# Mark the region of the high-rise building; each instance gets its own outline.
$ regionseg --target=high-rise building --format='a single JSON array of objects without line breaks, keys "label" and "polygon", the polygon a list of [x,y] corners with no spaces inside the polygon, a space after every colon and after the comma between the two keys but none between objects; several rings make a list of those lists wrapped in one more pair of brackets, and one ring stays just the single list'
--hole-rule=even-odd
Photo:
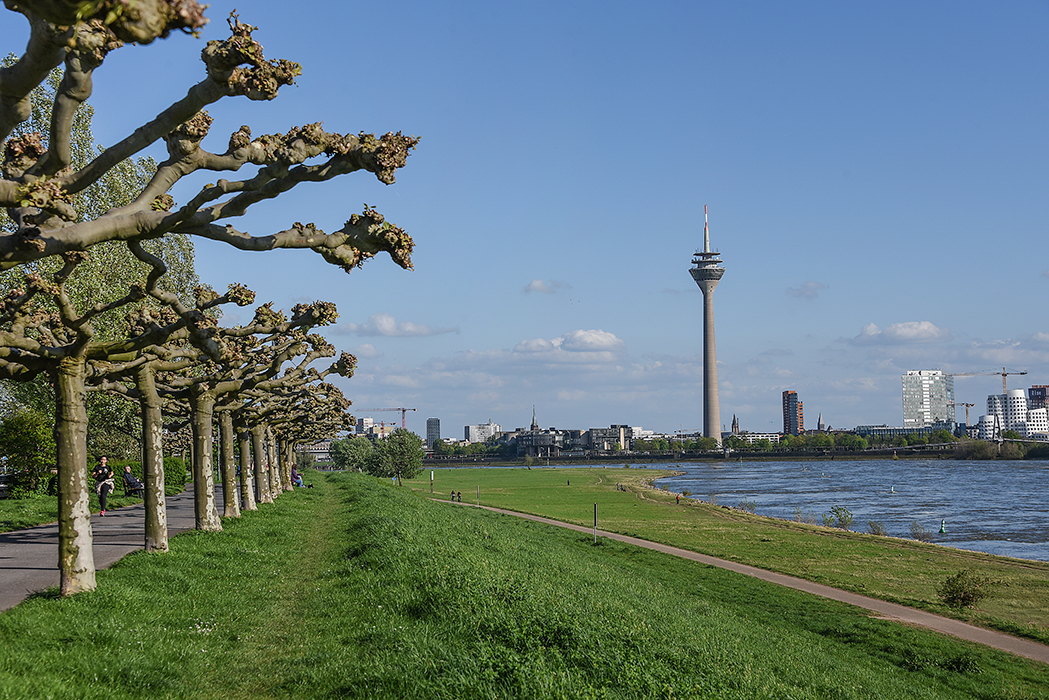
[{"label": "high-rise building", "polygon": [[713,306],[712,295],[725,270],[718,266],[721,262],[718,252],[711,252],[705,205],[704,245],[703,252],[697,251],[692,259],[693,267],[688,270],[703,293],[704,301],[703,326],[703,359],[704,436],[713,438],[721,445],[721,431],[716,359]]},{"label": "high-rise building", "polygon": [[908,428],[926,427],[937,424],[954,423],[955,410],[954,377],[939,370],[911,370],[902,376],[903,427]]},{"label": "high-rise building", "polygon": [[799,401],[797,392],[791,390],[782,392],[783,419],[783,433],[786,434],[798,435],[804,431],[803,402]]},{"label": "high-rise building", "polygon": [[428,449],[432,449],[435,443],[441,440],[441,435],[440,422],[439,418],[433,417],[427,419],[426,424],[426,445]]}]

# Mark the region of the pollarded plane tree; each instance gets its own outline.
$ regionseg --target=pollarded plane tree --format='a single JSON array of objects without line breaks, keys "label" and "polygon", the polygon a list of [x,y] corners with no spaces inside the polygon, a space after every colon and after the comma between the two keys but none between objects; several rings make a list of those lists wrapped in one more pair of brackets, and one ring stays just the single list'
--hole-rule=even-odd
[{"label": "pollarded plane tree", "polygon": [[[184,332],[170,335],[166,342],[152,345],[123,354],[113,354],[105,359],[89,362],[87,376],[88,389],[113,393],[138,403],[141,418],[145,519],[145,550],[155,552],[168,550],[165,496],[163,399],[157,388],[157,377],[190,371],[201,362],[201,352],[210,352],[215,359],[229,352],[224,343],[215,339],[217,330],[213,327],[203,334],[208,344],[192,344],[190,336]],[[128,326],[138,334],[143,334],[173,315],[185,315],[188,311],[173,293],[156,292],[166,305],[158,309],[144,305],[129,315]],[[240,285],[230,285],[229,290],[221,297],[208,288],[198,287],[195,294],[199,311],[208,311],[226,303],[247,306],[254,300],[254,293]],[[162,275],[163,262],[151,255],[155,271]]]},{"label": "pollarded plane tree", "polygon": [[149,275],[144,283],[132,285],[123,297],[78,310],[66,292],[65,286],[87,254],[75,251],[64,254],[65,265],[48,280],[38,275],[27,276],[23,287],[11,289],[0,302],[0,378],[28,382],[43,374],[48,377],[55,391],[55,426],[59,495],[59,561],[61,588],[64,595],[95,587],[86,463],[87,420],[85,398],[88,363],[105,361],[115,356],[125,356],[175,337],[190,339],[201,348],[213,348],[209,335],[213,323],[204,312],[208,305],[192,309],[180,304],[153,323],[129,327],[125,338],[95,340],[94,320],[140,303],[154,292],[159,274]]},{"label": "pollarded plane tree", "polygon": [[[254,28],[231,17],[229,40],[208,42],[201,54],[206,74],[181,97],[82,166],[73,164],[70,133],[77,110],[90,97],[93,76],[109,53],[128,42],[146,44],[175,30],[195,31],[204,25],[203,8],[192,0],[5,0],[5,6],[29,20],[29,41],[14,65],[0,69],[0,139],[6,139],[0,171],[0,201],[13,225],[0,234],[0,268],[7,269],[62,254],[66,261],[101,243],[116,241],[136,243],[179,233],[219,240],[244,250],[310,248],[348,272],[384,250],[402,267],[411,268],[412,238],[370,208],[350,218],[341,229],[327,233],[312,224],[295,224],[282,231],[257,235],[235,229],[227,220],[304,182],[321,181],[359,170],[369,171],[389,185],[417,139],[388,132],[385,136],[328,134],[316,124],[293,128],[284,134],[252,138],[248,126],[236,130],[222,154],[207,152],[201,145],[212,123],[203,109],[224,97],[243,96],[253,100],[270,100],[301,71],[298,64],[283,60],[265,60],[261,46],[252,37]],[[115,168],[163,138],[169,155],[129,204],[84,219],[72,201]],[[11,135],[31,114],[29,94],[60,64],[64,74],[57,89],[46,141],[34,133]],[[253,171],[242,180],[208,182],[186,203],[176,207],[168,192],[176,183],[198,172],[236,172],[248,165]],[[64,594],[95,587],[93,569],[63,565]],[[62,562],[75,550],[91,541],[88,528],[73,549],[62,554]],[[87,457],[82,449],[74,457],[84,472]],[[17,346],[7,346],[0,353],[17,354]]]},{"label": "pollarded plane tree", "polygon": [[272,422],[282,458],[281,469],[289,478],[293,458],[300,446],[312,444],[325,439],[333,439],[341,433],[352,431],[356,421],[349,412],[350,402],[337,387],[328,382],[311,386],[309,395],[304,400],[286,408]]},{"label": "pollarded plane tree", "polygon": [[[352,419],[346,411],[350,404],[337,387],[323,380],[330,374],[335,373],[346,378],[351,378],[356,365],[356,357],[344,352],[337,362],[323,372],[305,376],[301,382],[261,396],[252,404],[251,409],[257,420],[268,425],[267,443],[274,454],[271,458],[271,464],[276,464],[280,480],[275,480],[274,488],[292,489],[291,482],[292,457],[295,446],[305,439],[312,443],[331,434],[331,430],[345,430],[347,425],[352,425]],[[341,420],[335,421],[330,417],[337,412]]]},{"label": "pollarded plane tree", "polygon": [[[273,422],[315,391],[314,386],[330,374],[351,377],[356,365],[356,357],[343,352],[337,360],[321,371],[303,364],[284,374],[279,382],[270,382],[226,395],[224,402],[216,404],[220,425],[223,482],[226,489],[226,515],[237,513],[235,479],[234,444],[235,436],[240,435],[242,489],[247,494],[243,481],[246,472],[250,473],[250,453],[254,452],[255,462],[260,465],[257,478],[264,481],[258,485],[258,498],[264,503],[278,496],[281,490],[290,490],[290,466],[287,473],[274,467],[279,463],[271,430]],[[334,356],[334,348],[318,335],[309,337],[309,344],[317,357]],[[246,510],[255,505],[255,499],[245,499]]]},{"label": "pollarded plane tree", "polygon": [[[267,390],[297,378],[317,358],[334,355],[334,348],[319,336],[306,333],[306,329],[331,323],[338,317],[335,308],[329,301],[294,306],[290,320],[267,304],[257,308],[252,322],[243,326],[223,329],[216,336],[224,345],[222,360],[218,362],[202,357],[194,372],[171,376],[158,381],[158,390],[164,395],[187,401],[190,407],[193,433],[193,466],[196,529],[221,530],[214,494],[212,445],[215,407],[223,397],[251,389]],[[268,477],[256,469],[256,499],[261,502],[271,502],[267,487]],[[285,363],[295,362],[291,367],[285,368]]]},{"label": "pollarded plane tree", "polygon": [[[252,138],[248,125],[233,132],[223,153],[211,153],[201,146],[213,122],[203,108],[225,97],[243,96],[253,100],[271,100],[302,71],[297,62],[264,59],[262,46],[251,37],[256,28],[230,17],[230,39],[208,42],[201,55],[206,76],[178,100],[76,171],[70,165],[69,133],[76,110],[91,94],[92,74],[101,68],[107,54],[122,47],[124,41],[144,42],[177,28],[195,30],[204,24],[201,7],[192,0],[144,0],[134,3],[112,1],[5,0],[8,7],[27,16],[32,30],[26,51],[14,65],[0,71],[0,139],[29,116],[28,93],[43,81],[52,68],[64,62],[64,75],[55,99],[47,150],[33,134],[11,137],[5,147],[0,204],[7,208],[16,230],[0,237],[0,266],[11,266],[115,240],[149,240],[177,232],[222,241],[246,251],[306,247],[349,272],[384,250],[402,267],[411,268],[412,238],[370,208],[351,217],[341,229],[327,233],[312,224],[296,223],[284,231],[258,236],[237,230],[226,221],[305,182],[319,182],[360,170],[373,172],[381,182],[390,184],[418,139],[397,133],[383,135],[327,133],[318,123],[292,128],[286,133]],[[69,200],[118,165],[163,138],[169,155],[131,204],[110,210],[90,221],[80,221]],[[187,203],[176,207],[168,192],[175,184],[197,172],[235,172],[248,165],[255,166],[249,178],[206,183]],[[147,29],[130,21],[129,15],[148,15],[155,20]]]}]

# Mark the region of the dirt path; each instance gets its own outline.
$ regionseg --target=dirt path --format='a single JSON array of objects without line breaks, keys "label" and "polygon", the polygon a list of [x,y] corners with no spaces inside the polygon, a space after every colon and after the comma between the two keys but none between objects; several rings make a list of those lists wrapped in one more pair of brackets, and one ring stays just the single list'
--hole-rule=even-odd
[{"label": "dirt path", "polygon": [[[1049,664],[1049,646],[1033,641],[986,629],[912,608],[849,592],[797,578],[637,538],[597,529],[598,536],[642,547],[728,570],[822,597],[846,603],[874,612],[880,618],[921,627]],[[486,506],[477,506],[473,504],[461,504],[589,534],[594,532],[593,528],[571,524],[543,517]]]}]

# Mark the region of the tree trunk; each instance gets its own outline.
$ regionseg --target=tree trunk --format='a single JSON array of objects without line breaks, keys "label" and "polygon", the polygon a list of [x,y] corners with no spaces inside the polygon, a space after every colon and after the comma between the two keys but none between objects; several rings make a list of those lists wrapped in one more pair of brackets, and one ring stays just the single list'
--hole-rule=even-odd
[{"label": "tree trunk", "polygon": [[220,412],[220,421],[222,470],[222,477],[224,496],[224,517],[240,517],[240,509],[236,479],[236,464],[234,454],[234,434],[232,414],[229,410]]},{"label": "tree trunk", "polygon": [[282,474],[284,479],[284,488],[289,491],[293,490],[293,486],[291,474],[292,460],[289,450],[289,441],[286,439],[280,439],[277,443]]},{"label": "tree trunk", "polygon": [[195,387],[190,394],[191,420],[193,439],[193,466],[195,521],[195,529],[209,531],[221,531],[222,527],[216,506],[214,490],[213,456],[212,443],[214,398],[209,392],[200,390]]},{"label": "tree trunk", "polygon": [[264,443],[264,426],[256,423],[251,429],[256,470],[255,475],[256,497],[259,504],[269,503],[273,502],[269,487],[269,478],[267,462],[268,458]]},{"label": "tree trunk", "polygon": [[149,552],[165,552],[169,551],[166,512],[165,477],[163,458],[163,427],[160,398],[157,393],[153,368],[146,364],[139,368],[136,377],[136,384],[141,397],[143,456],[142,471],[145,490],[144,497],[145,519],[145,550]]},{"label": "tree trunk", "polygon": [[240,483],[243,502],[243,510],[252,511],[257,510],[254,488],[251,461],[251,449],[250,434],[246,426],[238,424],[237,430],[240,458]]},{"label": "tree trunk", "polygon": [[264,431],[268,462],[270,469],[270,490],[273,498],[278,497],[284,490],[281,471],[272,430],[267,423]]},{"label": "tree trunk", "polygon": [[96,583],[93,554],[86,451],[87,421],[84,384],[85,364],[83,357],[66,357],[61,360],[53,373],[56,407],[56,416],[54,432],[57,449],[59,522],[59,562],[61,594],[65,596],[95,589]]}]

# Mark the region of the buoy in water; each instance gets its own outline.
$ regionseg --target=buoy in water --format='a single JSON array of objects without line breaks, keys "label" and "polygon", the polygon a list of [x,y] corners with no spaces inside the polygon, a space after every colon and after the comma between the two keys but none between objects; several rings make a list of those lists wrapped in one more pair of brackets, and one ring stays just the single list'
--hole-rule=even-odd
[{"label": "buoy in water", "polygon": [[946,533],[945,524],[945,519],[941,519],[941,526],[939,531],[942,535]]},{"label": "buoy in water", "polygon": [[891,486],[890,489],[890,493],[894,493],[894,486]]}]

